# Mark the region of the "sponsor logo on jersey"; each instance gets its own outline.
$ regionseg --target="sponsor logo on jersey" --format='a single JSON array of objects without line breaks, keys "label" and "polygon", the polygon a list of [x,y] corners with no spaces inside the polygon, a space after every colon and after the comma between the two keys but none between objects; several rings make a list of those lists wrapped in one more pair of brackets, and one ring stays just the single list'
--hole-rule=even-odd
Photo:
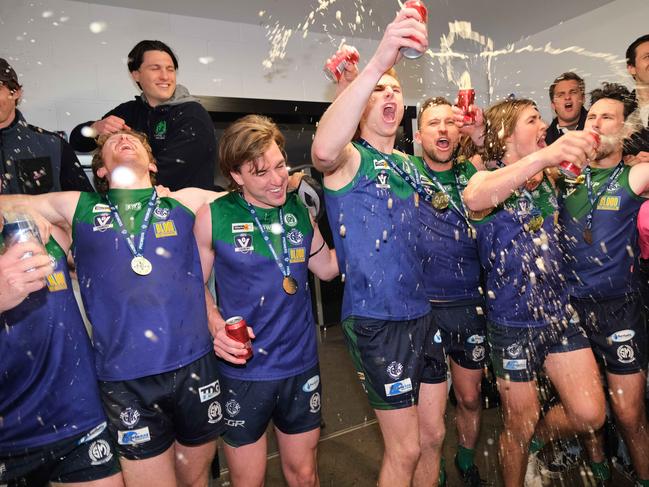
[{"label": "sponsor logo on jersey", "polygon": [[252,222],[248,222],[250,223],[233,223],[232,226],[232,233],[248,233],[253,232],[254,228],[254,226]]},{"label": "sponsor logo on jersey", "polygon": [[285,213],[284,218],[285,224],[291,227],[295,227],[298,223],[297,219],[294,214],[290,213]]},{"label": "sponsor logo on jersey", "polygon": [[202,403],[212,399],[220,394],[220,384],[218,380],[215,381],[202,387],[200,386],[198,390],[201,404]]},{"label": "sponsor logo on jersey", "polygon": [[526,198],[522,197],[520,197],[517,201],[517,210],[516,212],[518,216],[525,216],[529,215],[531,209],[530,204],[530,203]]},{"label": "sponsor logo on jersey", "polygon": [[155,233],[155,237],[158,238],[177,236],[177,231],[173,220],[168,220],[166,221],[155,222],[154,227]]},{"label": "sponsor logo on jersey", "polygon": [[114,457],[109,444],[106,440],[100,439],[95,441],[89,446],[88,453],[90,459],[93,466],[100,465],[106,463]]},{"label": "sponsor logo on jersey", "polygon": [[290,248],[289,251],[290,259],[290,263],[300,263],[305,262],[306,256],[306,251],[305,247],[298,247],[294,248]]},{"label": "sponsor logo on jersey", "polygon": [[249,234],[240,234],[235,236],[234,240],[235,246],[235,252],[239,252],[242,253],[247,254],[253,251],[254,249],[252,236]]},{"label": "sponsor logo on jersey", "polygon": [[123,445],[135,445],[145,443],[150,441],[151,437],[150,432],[148,427],[138,429],[123,431],[118,429],[118,444]]},{"label": "sponsor logo on jersey", "polygon": [[387,373],[393,380],[399,379],[403,372],[403,365],[397,361],[393,361],[388,365],[386,369]]},{"label": "sponsor logo on jersey", "polygon": [[620,209],[621,197],[605,195],[600,198],[596,209],[601,210],[617,211]]},{"label": "sponsor logo on jersey", "polygon": [[110,208],[107,204],[99,203],[93,206],[92,212],[95,213],[110,213]]},{"label": "sponsor logo on jersey", "polygon": [[95,438],[101,434],[107,427],[107,422],[105,421],[92,429],[84,436],[77,441],[77,444],[80,445],[85,443]]},{"label": "sponsor logo on jersey", "polygon": [[125,211],[140,211],[142,208],[142,206],[141,202],[136,202],[132,203],[126,203],[125,206]]},{"label": "sponsor logo on jersey", "polygon": [[614,333],[608,337],[611,342],[625,342],[631,340],[635,335],[635,331],[628,329],[624,329]]},{"label": "sponsor logo on jersey", "polygon": [[157,207],[154,210],[154,215],[157,219],[162,220],[166,220],[169,216],[171,211],[167,208],[163,208]]},{"label": "sponsor logo on jersey", "polygon": [[606,193],[609,194],[618,192],[621,188],[621,186],[618,179],[619,175],[615,180],[611,182],[608,188]]},{"label": "sponsor logo on jersey", "polygon": [[236,420],[225,418],[224,420],[226,425],[229,427],[237,428],[238,427],[245,427],[245,420]]},{"label": "sponsor logo on jersey", "polygon": [[379,160],[374,159],[373,161],[374,169],[377,170],[382,170],[380,169],[388,170],[392,170],[387,161],[383,159]]},{"label": "sponsor logo on jersey", "polygon": [[467,343],[472,344],[480,344],[484,343],[485,339],[484,335],[475,334],[470,336],[467,339]]},{"label": "sponsor logo on jersey", "polygon": [[527,366],[527,359],[503,359],[503,368],[506,370],[525,370]]},{"label": "sponsor logo on jersey", "polygon": [[222,419],[222,415],[221,406],[218,401],[214,401],[209,405],[208,410],[208,422],[212,424],[217,423]]},{"label": "sponsor logo on jersey", "polygon": [[112,229],[112,223],[113,219],[112,215],[110,213],[98,215],[94,217],[94,224],[93,231],[103,232],[107,230]]},{"label": "sponsor logo on jersey", "polygon": [[635,359],[635,354],[633,348],[628,345],[622,345],[617,348],[617,353],[618,359],[620,363],[632,363]]},{"label": "sponsor logo on jersey", "polygon": [[310,411],[312,413],[317,413],[320,411],[321,405],[320,394],[316,391],[311,397],[309,401]]},{"label": "sponsor logo on jersey", "polygon": [[384,170],[383,170],[377,174],[376,178],[376,182],[375,186],[380,189],[390,189],[391,187],[389,183],[389,177],[388,173]]},{"label": "sponsor logo on jersey", "polygon": [[303,386],[302,385],[302,390],[305,392],[312,392],[316,390],[318,388],[320,380],[319,375],[315,375],[307,380]]},{"label": "sponsor logo on jersey", "polygon": [[64,290],[68,288],[64,272],[60,271],[54,273],[47,276],[47,284],[49,292],[55,292]]},{"label": "sponsor logo on jersey", "polygon": [[482,345],[477,345],[472,351],[472,360],[475,362],[480,362],[484,359],[486,354],[486,350],[484,346]]},{"label": "sponsor logo on jersey", "polygon": [[301,245],[304,239],[302,232],[295,228],[294,227],[287,235],[287,239],[292,245],[296,246]]},{"label": "sponsor logo on jersey", "polygon": [[241,407],[239,403],[235,400],[231,399],[226,402],[225,409],[229,416],[233,417],[239,414]]},{"label": "sponsor logo on jersey", "polygon": [[140,417],[140,413],[136,408],[128,407],[120,412],[120,420],[126,427],[131,428],[135,426],[139,421]]},{"label": "sponsor logo on jersey", "polygon": [[523,350],[521,345],[518,343],[514,343],[510,345],[509,345],[506,350],[507,353],[510,358],[516,358],[521,354]]},{"label": "sponsor logo on jersey", "polygon": [[394,383],[384,384],[385,392],[388,397],[399,395],[412,391],[413,387],[410,378],[406,378],[402,380]]}]

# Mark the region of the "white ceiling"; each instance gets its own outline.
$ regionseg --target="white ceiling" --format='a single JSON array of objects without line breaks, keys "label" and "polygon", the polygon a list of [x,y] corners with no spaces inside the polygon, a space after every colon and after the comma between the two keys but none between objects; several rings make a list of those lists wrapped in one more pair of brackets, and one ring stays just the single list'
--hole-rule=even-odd
[{"label": "white ceiling", "polygon": [[[295,28],[320,6],[324,8],[314,14],[314,23],[308,29],[313,32],[329,32],[335,35],[379,39],[384,28],[393,18],[400,5],[398,0],[176,0],[76,0],[91,3],[132,8],[181,15],[260,25],[273,25],[277,22],[286,27]],[[496,47],[500,47],[595,9],[615,0],[425,0],[428,10],[428,24],[431,46],[437,44],[432,40],[449,32],[448,23],[455,20],[471,21],[474,31],[493,39]],[[360,23],[356,23],[358,13]],[[260,11],[266,12],[260,17]],[[340,10],[339,22],[337,14]]]}]

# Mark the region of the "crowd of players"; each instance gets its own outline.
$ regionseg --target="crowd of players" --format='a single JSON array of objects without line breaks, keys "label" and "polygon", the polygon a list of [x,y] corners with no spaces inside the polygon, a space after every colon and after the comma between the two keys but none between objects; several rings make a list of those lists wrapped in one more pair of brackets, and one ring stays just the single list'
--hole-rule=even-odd
[{"label": "crowd of players", "polygon": [[[634,93],[612,82],[592,92],[589,111],[583,110],[584,82],[570,73],[556,79],[549,92],[558,119],[548,129],[531,99],[507,99],[476,113],[475,124],[464,125],[462,112],[442,97],[430,98],[420,105],[416,137],[424,156],[408,156],[394,147],[404,111],[403,96],[395,67],[403,47],[423,50],[428,42],[418,11],[406,8],[388,25],[379,46],[362,71],[348,64],[336,97],[318,125],[312,148],[313,166],[324,174],[325,203],[336,251],[329,248],[318,228],[313,198],[304,197],[304,180],[290,192],[283,136],[271,119],[251,114],[230,125],[219,141],[219,165],[231,184],[228,192],[212,191],[214,136],[199,104],[174,82],[178,62],[169,47],[158,41],[142,41],[129,54],[129,70],[143,95],[74,130],[71,142],[80,150],[95,150],[92,166],[97,193],[90,191],[76,161],[58,155],[70,152],[63,141],[28,125],[15,107],[22,91],[14,71],[4,60],[0,69],[0,131],[22,129],[31,158],[5,159],[0,210],[7,215],[23,212],[48,221],[42,246],[31,241],[13,246],[0,256],[0,357],[0,485],[80,484],[101,486],[206,485],[220,435],[234,486],[257,486],[265,483],[266,429],[272,418],[288,485],[318,485],[317,450],[321,420],[321,384],[307,272],[326,280],[343,275],[342,329],[359,378],[378,419],[385,444],[378,485],[444,485],[445,471],[442,455],[448,365],[457,399],[458,444],[454,462],[465,485],[481,485],[475,458],[481,415],[480,383],[488,363],[496,374],[504,422],[498,445],[504,485],[536,485],[539,453],[549,442],[578,435],[588,453],[593,479],[603,485],[611,479],[601,433],[607,401],[632,459],[638,485],[649,485],[649,435],[645,407],[648,342],[643,308],[638,236],[649,226],[638,214],[649,193],[649,36],[640,37],[627,50],[628,68],[637,85]],[[253,340],[254,356],[247,360],[245,345],[226,335],[225,318],[244,316]],[[73,258],[85,311],[92,326],[91,345],[74,297],[66,257]],[[537,385],[541,375],[552,381],[558,399],[541,414]],[[556,169],[566,161],[582,168],[583,177],[568,180]],[[215,296],[205,284],[214,274]]]}]

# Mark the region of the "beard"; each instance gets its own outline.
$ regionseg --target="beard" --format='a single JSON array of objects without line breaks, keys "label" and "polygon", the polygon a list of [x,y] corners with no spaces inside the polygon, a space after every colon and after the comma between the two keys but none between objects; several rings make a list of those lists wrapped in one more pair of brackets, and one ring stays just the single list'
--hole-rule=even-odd
[{"label": "beard", "polygon": [[440,157],[437,155],[435,150],[428,151],[424,150],[425,154],[430,161],[434,163],[443,164],[447,163],[451,161],[455,158],[457,146],[445,157]]}]

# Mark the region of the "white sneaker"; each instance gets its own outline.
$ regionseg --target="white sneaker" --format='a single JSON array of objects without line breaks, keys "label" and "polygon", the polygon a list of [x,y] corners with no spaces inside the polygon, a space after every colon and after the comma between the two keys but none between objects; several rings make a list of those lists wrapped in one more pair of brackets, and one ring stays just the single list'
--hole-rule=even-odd
[{"label": "white sneaker", "polygon": [[539,463],[538,452],[534,453],[529,453],[528,458],[527,467],[524,480],[524,487],[543,487],[543,479],[539,467]]}]

